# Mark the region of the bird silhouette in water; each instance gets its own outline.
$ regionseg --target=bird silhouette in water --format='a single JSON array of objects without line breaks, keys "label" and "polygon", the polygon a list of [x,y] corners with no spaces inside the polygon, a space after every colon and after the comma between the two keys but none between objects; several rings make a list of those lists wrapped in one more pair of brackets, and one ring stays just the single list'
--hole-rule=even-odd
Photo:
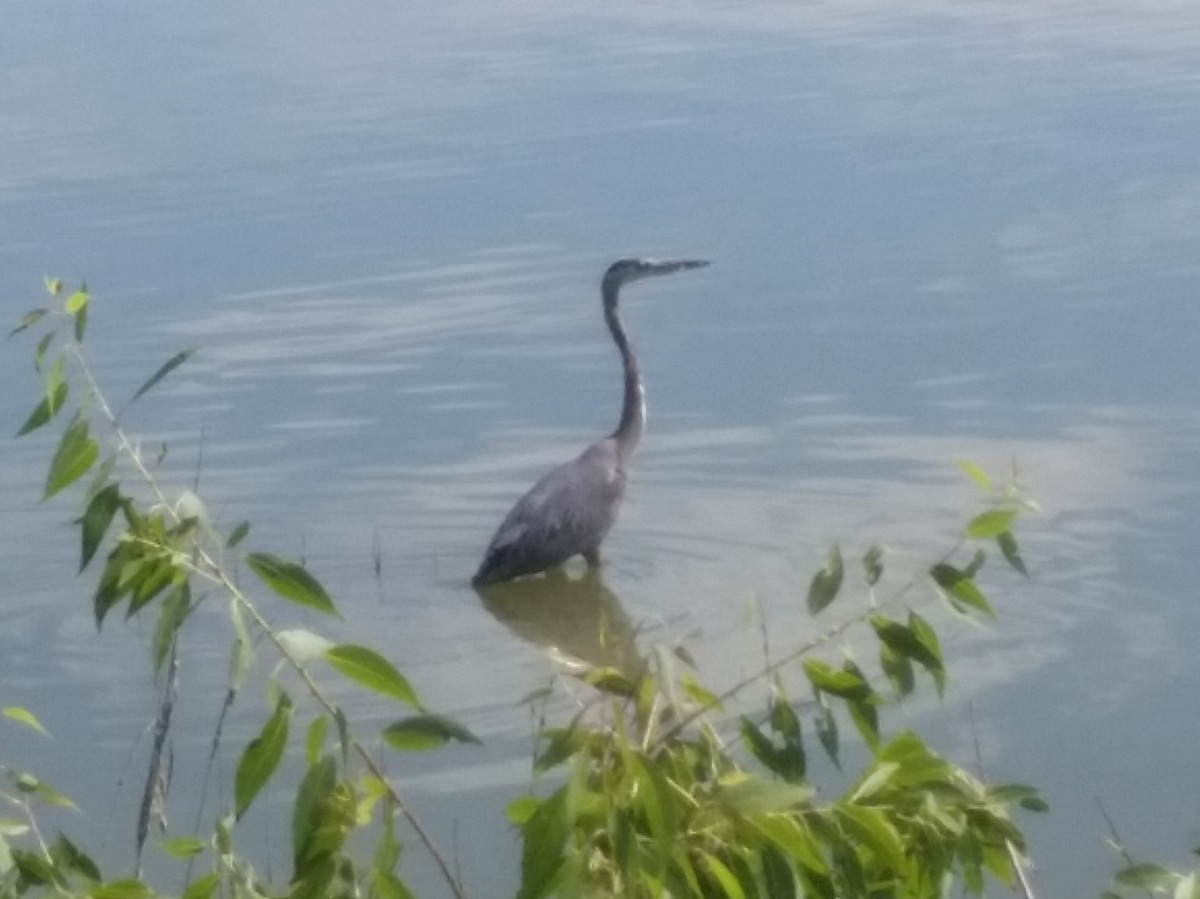
[{"label": "bird silhouette in water", "polygon": [[624,375],[623,405],[619,422],[613,433],[588,447],[578,457],[551,470],[520,498],[498,528],[472,581],[476,585],[494,583],[547,570],[577,555],[582,555],[591,566],[599,565],[599,548],[615,521],[625,492],[626,471],[645,426],[644,390],[635,353],[620,316],[618,306],[620,289],[630,282],[708,265],[706,260],[657,261],[649,259],[624,259],[611,264],[602,280],[601,290],[604,319],[621,356]]}]

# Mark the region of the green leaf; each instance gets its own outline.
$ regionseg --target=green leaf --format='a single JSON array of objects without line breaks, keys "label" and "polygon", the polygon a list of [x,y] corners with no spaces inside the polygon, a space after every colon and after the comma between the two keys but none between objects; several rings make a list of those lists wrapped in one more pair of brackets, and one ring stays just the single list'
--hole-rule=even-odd
[{"label": "green leaf", "polygon": [[512,824],[520,826],[526,823],[542,804],[542,800],[534,795],[524,795],[513,800],[506,806],[505,815]]},{"label": "green leaf", "polygon": [[866,776],[849,797],[848,801],[852,803],[860,803],[873,796],[889,783],[892,777],[900,767],[899,763],[887,761],[878,763],[870,774]]},{"label": "green leaf", "polygon": [[542,731],[541,736],[548,739],[547,748],[534,760],[534,771],[540,773],[554,767],[574,755],[587,744],[587,730],[573,726],[566,728],[547,728]]},{"label": "green leaf", "polygon": [[174,587],[160,608],[152,643],[152,656],[154,672],[156,676],[160,671],[174,642],[175,636],[183,622],[191,611],[191,592],[189,583],[185,581]]},{"label": "green leaf", "polygon": [[1121,885],[1152,890],[1157,889],[1166,889],[1174,885],[1177,876],[1161,865],[1150,863],[1138,863],[1126,867],[1115,874],[1114,880]]},{"label": "green leaf", "polygon": [[61,291],[63,287],[63,282],[61,278],[54,277],[54,279],[48,276],[44,278],[45,289],[52,296],[57,296]]},{"label": "green leaf", "polygon": [[416,899],[415,895],[394,873],[382,869],[377,866],[371,866],[369,876],[374,899]]},{"label": "green leaf", "polygon": [[883,813],[875,809],[856,805],[838,804],[835,808],[839,821],[860,843],[868,847],[878,860],[899,874],[908,870],[908,863],[898,831],[887,819]]},{"label": "green leaf", "polygon": [[743,742],[754,757],[767,768],[774,771],[776,763],[776,748],[772,741],[746,716],[742,716],[740,720],[740,729]]},{"label": "green leaf", "polygon": [[963,605],[973,608],[991,617],[996,617],[990,604],[972,580],[961,571],[946,563],[940,563],[930,568],[930,573],[935,582],[945,593],[955,607]]},{"label": "green leaf", "polygon": [[651,763],[639,752],[629,750],[623,752],[629,770],[635,781],[640,808],[644,812],[660,866],[667,863],[667,851],[679,830],[679,813],[674,801],[676,794],[657,764]]},{"label": "green leaf", "polygon": [[338,615],[334,604],[320,583],[303,567],[268,553],[255,553],[247,556],[246,561],[251,570],[271,589],[280,596],[296,603],[332,615]]},{"label": "green leaf", "polygon": [[781,814],[760,815],[754,818],[754,824],[777,846],[798,863],[812,871],[824,874],[828,867],[810,832],[797,817]]},{"label": "green leaf", "polygon": [[718,797],[725,803],[734,809],[746,815],[755,815],[793,810],[797,806],[807,803],[813,796],[815,791],[808,785],[781,783],[775,780],[739,772],[720,777]]},{"label": "green leaf", "polygon": [[870,548],[862,559],[862,566],[865,580],[869,587],[875,586],[883,574],[883,566],[882,559],[884,550],[876,544]]},{"label": "green leaf", "polygon": [[22,792],[35,796],[44,803],[54,806],[78,811],[78,807],[72,800],[58,792],[55,788],[48,783],[28,773],[21,773],[16,776],[16,786]]},{"label": "green leaf", "polygon": [[238,603],[236,599],[231,599],[230,606],[230,617],[234,632],[234,640],[232,646],[230,666],[230,693],[236,693],[241,687],[255,660],[253,645]]},{"label": "green leaf", "polygon": [[825,566],[813,576],[809,589],[807,599],[807,605],[810,615],[815,615],[832,603],[840,588],[843,577],[843,562],[839,546],[835,543],[828,552]]},{"label": "green leaf", "polygon": [[482,744],[480,740],[464,727],[451,719],[444,716],[433,714],[424,714],[403,719],[392,724],[383,732],[383,738],[388,745],[395,749],[403,751],[423,751],[436,748],[451,740],[466,743]]},{"label": "green leaf", "polygon": [[12,861],[23,879],[31,884],[42,886],[53,884],[56,880],[54,867],[43,856],[30,852],[13,848],[11,852]]},{"label": "green leaf", "polygon": [[1197,873],[1193,871],[1186,876],[1181,878],[1174,888],[1173,899],[1200,899],[1200,882],[1198,882]]},{"label": "green leaf", "polygon": [[74,871],[93,882],[101,881],[102,876],[94,860],[76,846],[73,842],[60,832],[50,850],[52,856],[60,867]]},{"label": "green leaf", "polygon": [[9,338],[33,326],[45,316],[49,310],[42,308],[32,310],[24,315],[13,329],[9,332]]},{"label": "green leaf", "polygon": [[309,766],[315,765],[321,757],[329,721],[324,715],[318,715],[310,724],[306,736],[306,756]]},{"label": "green leaf", "polygon": [[622,671],[610,666],[590,669],[583,678],[584,682],[601,692],[622,697],[629,697],[635,694],[635,684]]},{"label": "green leaf", "polygon": [[984,491],[989,493],[993,491],[993,485],[989,476],[976,464],[967,460],[959,460],[958,465],[971,480]]},{"label": "green leaf", "polygon": [[47,478],[43,499],[48,499],[83,476],[90,468],[97,458],[99,449],[98,444],[90,437],[87,420],[80,419],[68,427],[64,433],[52,461]]},{"label": "green leaf", "polygon": [[702,857],[710,873],[720,886],[723,893],[730,899],[745,899],[745,894],[736,877],[730,869],[714,855],[705,852]]},{"label": "green leaf", "polygon": [[157,385],[160,381],[186,361],[192,355],[196,352],[195,348],[179,352],[161,366],[135,393],[129,402],[131,404]]},{"label": "green leaf", "polygon": [[997,535],[997,543],[1002,554],[1011,567],[1024,576],[1029,577],[1028,571],[1018,549],[1017,541],[1010,530]]},{"label": "green leaf", "polygon": [[68,314],[74,315],[86,307],[90,299],[90,294],[85,290],[80,290],[71,294],[66,301],[65,309]]},{"label": "green leaf", "polygon": [[966,533],[969,538],[976,539],[986,539],[995,537],[1009,530],[1018,513],[1018,509],[993,509],[976,516],[967,524]]},{"label": "green leaf", "polygon": [[418,709],[420,704],[415,692],[407,680],[387,659],[369,648],[357,645],[343,644],[329,649],[324,655],[333,667],[350,679],[377,692],[398,700]]},{"label": "green leaf", "polygon": [[80,571],[84,570],[90,562],[122,503],[122,498],[118,484],[114,483],[107,486],[95,494],[89,502],[81,522],[82,549]]},{"label": "green leaf", "polygon": [[38,732],[46,736],[50,736],[48,732],[33,713],[22,707],[16,706],[10,706],[3,709],[2,715],[28,728]]},{"label": "green leaf", "polygon": [[867,744],[873,751],[877,749],[880,741],[879,732],[878,713],[875,702],[870,700],[853,700],[846,703],[852,720]]},{"label": "green leaf", "polygon": [[334,647],[332,641],[310,631],[302,629],[288,629],[277,633],[277,640],[282,649],[297,662],[304,664],[317,659],[323,659],[328,651]]},{"label": "green leaf", "polygon": [[[40,372],[47,351],[53,341],[57,335],[57,331],[49,331],[40,339],[36,347],[34,357],[34,369]],[[60,371],[62,367],[56,366]]]},{"label": "green leaf", "polygon": [[568,787],[562,787],[544,801],[522,828],[524,838],[522,851],[521,884],[516,899],[539,899],[550,894],[553,883],[564,863],[564,846],[569,836],[574,817],[568,808]]},{"label": "green leaf", "polygon": [[68,396],[69,389],[67,383],[61,382],[55,386],[48,396],[44,397],[25,422],[17,433],[18,437],[23,436],[41,427],[51,420],[64,405]]},{"label": "green leaf", "polygon": [[334,758],[327,755],[309,767],[297,791],[292,820],[293,857],[297,868],[299,869],[323,822],[328,801],[337,784],[337,770]]},{"label": "green leaf", "polygon": [[273,713],[264,726],[259,736],[252,740],[243,753],[238,765],[235,778],[235,814],[239,820],[275,771],[282,757],[287,740],[289,723],[292,706],[290,698],[284,693],[280,698]]},{"label": "green leaf", "polygon": [[[886,672],[895,685],[898,680],[902,687],[905,682],[902,661],[913,660],[928,671],[934,680],[940,696],[944,686],[945,674],[936,635],[924,620],[912,613],[909,626],[877,614],[869,616],[869,621],[881,642],[890,653],[881,653],[881,661]],[[903,696],[911,690],[911,671],[908,672],[908,690],[898,690]]]},{"label": "green leaf", "polygon": [[74,335],[77,343],[82,343],[86,332],[89,312],[89,307],[85,304],[78,309],[74,314]]},{"label": "green leaf", "polygon": [[226,548],[234,548],[239,544],[250,531],[250,522],[243,520],[238,524],[230,535],[226,543]]},{"label": "green leaf", "polygon": [[847,669],[839,671],[826,663],[813,659],[807,659],[802,662],[805,673],[814,689],[832,695],[849,700],[862,700],[872,695],[873,691],[868,682],[859,674],[852,670]]},{"label": "green leaf", "polygon": [[184,859],[193,857],[203,852],[206,848],[206,844],[201,840],[189,837],[177,837],[165,840],[159,844],[161,849],[174,857]]},{"label": "green leaf", "polygon": [[220,883],[220,876],[215,872],[209,872],[187,886],[181,895],[181,899],[210,899]]},{"label": "green leaf", "polygon": [[88,892],[89,899],[150,899],[156,895],[151,889],[140,881],[135,879],[125,879],[119,881],[93,886]]},{"label": "green leaf", "polygon": [[839,739],[837,722],[832,710],[823,694],[817,696],[818,708],[815,717],[815,728],[820,742],[827,755],[836,767],[840,770],[839,749]]},{"label": "green leaf", "polygon": [[910,660],[885,643],[881,643],[880,650],[880,662],[882,670],[892,686],[894,692],[897,697],[905,697],[911,694],[915,685],[914,669]]}]

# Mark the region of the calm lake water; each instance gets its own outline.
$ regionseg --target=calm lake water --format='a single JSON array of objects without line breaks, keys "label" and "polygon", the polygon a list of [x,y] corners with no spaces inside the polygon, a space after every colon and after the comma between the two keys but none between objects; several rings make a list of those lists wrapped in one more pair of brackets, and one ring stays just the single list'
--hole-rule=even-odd
[{"label": "calm lake water", "polygon": [[[1001,617],[989,630],[947,625],[951,687],[942,706],[923,700],[885,716],[886,726],[929,725],[941,749],[974,765],[972,713],[989,777],[1041,785],[1053,813],[1028,821],[1041,895],[1094,895],[1114,868],[1098,796],[1135,854],[1183,862],[1200,839],[1197,562],[1200,479],[1200,7],[1186,3],[967,2],[454,4],[436,9],[370,0],[288,4],[6,3],[0,74],[0,307],[9,321],[37,302],[44,273],[87,279],[96,296],[89,337],[95,368],[113,396],[127,395],[169,355],[193,345],[201,351],[129,416],[148,448],[171,444],[164,470],[177,489],[190,486],[201,443],[200,492],[219,522],[253,521],[248,547],[304,557],[345,610],[334,636],[384,648],[433,708],[456,715],[486,743],[388,763],[442,842],[455,848],[473,896],[502,895],[514,885],[519,854],[501,811],[528,784],[531,715],[515,702],[557,670],[538,642],[586,656],[596,620],[613,621],[610,663],[686,635],[709,684],[724,687],[761,664],[760,614],[778,654],[817,632],[801,608],[808,580],[835,538],[850,557],[884,541],[892,585],[945,550],[981,499],[955,465],[966,457],[1003,477],[1013,459],[1044,510],[1020,531],[1032,580],[996,568],[985,581]],[[58,738],[52,744],[5,731],[5,759],[29,762],[85,807],[67,828],[117,866],[127,864],[156,693],[148,675],[148,627],[115,622],[95,636],[87,578],[76,580],[71,502],[38,503],[50,437],[0,443],[0,703],[31,705]],[[535,621],[501,601],[485,607],[466,582],[500,516],[537,475],[614,426],[620,398],[619,368],[599,315],[598,278],[612,258],[640,255],[711,257],[713,267],[630,288],[624,304],[649,385],[650,424],[600,581],[569,584]],[[190,635],[183,664],[172,832],[188,833],[207,747],[225,681],[229,635],[223,609],[213,606]],[[37,396],[27,341],[0,348],[0,433],[14,434]],[[254,709],[231,725],[206,812],[219,801],[255,719]],[[348,705],[368,729],[394,710],[348,691]],[[273,606],[279,622],[329,627]],[[287,833],[267,831],[246,840],[279,847]],[[430,884],[415,846],[408,871]]]}]

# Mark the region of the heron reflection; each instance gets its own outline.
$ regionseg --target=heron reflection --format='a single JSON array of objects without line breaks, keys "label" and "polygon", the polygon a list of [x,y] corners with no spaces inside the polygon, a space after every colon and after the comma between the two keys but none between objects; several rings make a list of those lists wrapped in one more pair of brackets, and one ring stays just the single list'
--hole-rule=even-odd
[{"label": "heron reflection", "polygon": [[474,587],[486,609],[513,632],[526,641],[597,667],[612,667],[631,679],[638,676],[644,664],[635,642],[636,628],[617,597],[602,580],[599,569],[589,565],[581,576],[573,577],[561,569],[551,570],[545,576]]}]

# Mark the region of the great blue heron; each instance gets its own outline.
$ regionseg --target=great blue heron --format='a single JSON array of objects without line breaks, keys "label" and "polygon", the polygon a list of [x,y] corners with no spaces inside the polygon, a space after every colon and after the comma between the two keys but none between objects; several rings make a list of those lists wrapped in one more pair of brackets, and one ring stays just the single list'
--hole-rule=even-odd
[{"label": "great blue heron", "polygon": [[548,472],[517,502],[497,530],[472,581],[476,585],[499,582],[552,568],[579,554],[591,565],[599,565],[599,547],[614,523],[625,490],[626,468],[643,433],[645,421],[644,391],[634,351],[618,312],[619,290],[625,283],[709,264],[703,260],[658,261],[645,259],[623,259],[612,264],[603,276],[601,293],[605,320],[620,353],[624,371],[624,394],[620,421],[612,434],[588,447],[580,456]]}]

